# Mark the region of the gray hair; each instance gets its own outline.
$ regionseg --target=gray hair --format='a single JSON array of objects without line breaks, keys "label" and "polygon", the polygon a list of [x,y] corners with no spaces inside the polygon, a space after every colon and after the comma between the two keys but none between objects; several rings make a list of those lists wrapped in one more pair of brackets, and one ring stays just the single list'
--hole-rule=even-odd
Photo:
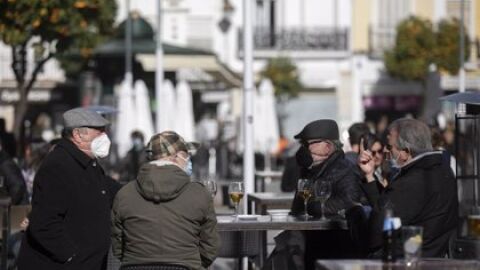
[{"label": "gray hair", "polygon": [[419,120],[404,118],[393,121],[390,125],[388,129],[390,131],[394,130],[398,133],[397,144],[398,148],[403,149],[408,149],[413,157],[414,157],[423,153],[433,151],[431,140],[431,135],[430,128],[424,123]]}]

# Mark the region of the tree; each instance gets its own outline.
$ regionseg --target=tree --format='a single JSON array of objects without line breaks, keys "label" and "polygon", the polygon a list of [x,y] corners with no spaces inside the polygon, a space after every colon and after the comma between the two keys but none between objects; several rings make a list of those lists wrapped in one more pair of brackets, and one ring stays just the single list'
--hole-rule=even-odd
[{"label": "tree", "polygon": [[397,27],[397,33],[394,47],[390,50],[386,51],[384,57],[384,61],[387,72],[393,77],[399,78],[404,80],[425,81],[428,75],[429,67],[434,60],[432,51],[435,46],[435,37],[432,25],[429,21],[413,16],[401,22]]},{"label": "tree", "polygon": [[[28,109],[27,96],[36,80],[38,75],[45,63],[54,57],[60,57],[67,53],[78,52],[84,61],[89,58],[94,47],[106,36],[112,33],[116,9],[116,0],[40,0],[36,1],[24,0],[6,0],[0,2],[0,40],[11,47],[13,61],[11,65],[17,84],[17,89],[21,96],[15,107],[14,134],[19,142],[23,120]],[[27,70],[27,52],[31,47],[34,51],[35,61],[32,70]]]},{"label": "tree", "polygon": [[[434,53],[435,62],[437,66],[441,71],[445,71],[452,75],[456,75],[458,72],[460,67],[459,54],[460,54],[459,50],[460,46],[459,42],[460,38],[460,26],[461,24],[459,20],[455,18],[447,20],[447,19],[439,21],[437,32],[435,34],[436,40],[436,44],[435,48]],[[470,52],[470,45],[469,38],[467,34],[465,34],[464,38],[465,49],[464,47],[465,56],[464,60],[468,60]]]},{"label": "tree", "polygon": [[[388,73],[393,77],[405,80],[411,80],[425,83],[431,65],[436,64],[437,68],[442,71],[446,71],[452,74],[457,74],[460,66],[459,55],[460,24],[457,19],[442,20],[438,24],[437,30],[434,32],[432,24],[429,20],[422,19],[418,17],[412,16],[400,23],[397,27],[397,34],[394,47],[392,49],[385,52],[384,59],[385,67]],[[468,59],[470,45],[469,42],[469,37],[465,34],[465,59]]]},{"label": "tree", "polygon": [[282,57],[270,59],[263,71],[261,73],[262,78],[267,78],[271,80],[274,86],[275,90],[275,95],[278,97],[284,97],[288,98],[297,96],[299,92],[303,87],[300,81],[298,71],[296,65],[288,58]]}]

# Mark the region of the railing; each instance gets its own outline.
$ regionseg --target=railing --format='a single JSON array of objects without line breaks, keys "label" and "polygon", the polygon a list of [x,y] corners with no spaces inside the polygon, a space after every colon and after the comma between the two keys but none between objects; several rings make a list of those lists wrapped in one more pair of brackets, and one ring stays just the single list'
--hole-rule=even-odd
[{"label": "railing", "polygon": [[[268,27],[256,27],[254,31],[254,46],[255,50],[266,51],[266,50],[297,51],[348,51],[349,47],[349,29],[344,28],[324,27],[297,27],[277,29],[274,33]],[[243,50],[243,32],[239,31],[239,48]]]}]

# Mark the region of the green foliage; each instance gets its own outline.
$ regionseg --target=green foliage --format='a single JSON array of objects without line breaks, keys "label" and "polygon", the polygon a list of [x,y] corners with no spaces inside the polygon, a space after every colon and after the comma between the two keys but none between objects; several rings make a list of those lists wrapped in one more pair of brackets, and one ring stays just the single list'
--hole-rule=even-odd
[{"label": "green foliage", "polygon": [[[434,51],[435,55],[435,62],[438,68],[442,71],[446,71],[452,75],[457,74],[460,67],[459,55],[460,55],[459,49],[460,31],[460,21],[454,18],[454,19],[440,21],[438,25],[438,29],[436,33],[436,46]],[[470,52],[470,44],[466,29],[464,38],[465,42],[465,56],[464,60],[468,60]]]},{"label": "green foliage", "polygon": [[42,52],[54,54],[56,56],[67,53],[70,54],[74,52],[81,56],[82,61],[90,57],[94,47],[113,31],[113,25],[115,17],[116,8],[116,4],[115,0],[39,0],[35,1],[27,0],[5,0],[0,2],[0,39],[6,44],[16,48],[30,46],[29,42],[36,36],[41,40],[35,45],[43,47]]},{"label": "green foliage", "polygon": [[297,96],[299,92],[303,87],[300,81],[298,71],[296,65],[288,58],[282,57],[270,59],[263,71],[261,73],[262,78],[267,78],[271,80],[274,86],[275,90],[275,95],[289,98]]},{"label": "green foliage", "polygon": [[397,34],[394,48],[385,52],[384,60],[387,71],[391,76],[406,80],[412,80],[423,81],[426,77],[428,73],[429,67],[433,60],[432,50],[435,45],[435,36],[432,28],[432,24],[427,20],[425,20],[413,16],[401,22],[397,27]]},{"label": "green foliage", "polygon": [[[451,74],[457,74],[459,67],[459,30],[460,25],[457,19],[443,20],[438,24],[438,30],[434,32],[432,24],[429,20],[422,19],[418,17],[412,16],[401,22],[397,27],[397,33],[395,45],[392,49],[385,52],[384,61],[387,72],[393,77],[399,78],[405,80],[411,80],[424,82],[428,75],[430,65],[435,63],[440,70],[448,71]],[[466,54],[465,59],[468,59],[469,49],[469,39],[466,34],[465,41],[465,50]]]}]

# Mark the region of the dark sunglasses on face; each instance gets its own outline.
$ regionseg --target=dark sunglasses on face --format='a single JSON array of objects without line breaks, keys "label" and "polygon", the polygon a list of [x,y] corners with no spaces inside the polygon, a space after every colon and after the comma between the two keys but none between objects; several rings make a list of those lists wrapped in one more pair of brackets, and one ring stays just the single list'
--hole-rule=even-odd
[{"label": "dark sunglasses on face", "polygon": [[311,142],[305,141],[304,140],[303,145],[308,148],[310,145],[323,142],[328,142],[325,140],[315,140],[313,141],[309,141]]},{"label": "dark sunglasses on face", "polygon": [[384,154],[383,149],[381,149],[376,151],[370,150],[370,151],[372,155],[372,156],[376,156],[378,154],[379,155],[383,155]]}]

